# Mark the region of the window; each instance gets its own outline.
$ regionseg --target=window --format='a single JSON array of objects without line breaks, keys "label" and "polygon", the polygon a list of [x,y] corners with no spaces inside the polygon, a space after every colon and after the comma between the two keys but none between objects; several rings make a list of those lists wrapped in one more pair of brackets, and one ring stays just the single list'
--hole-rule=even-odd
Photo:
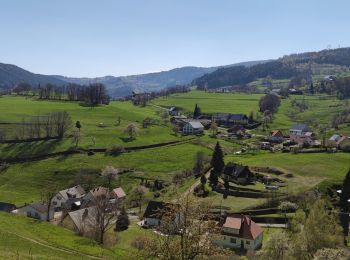
[{"label": "window", "polygon": [[236,243],[236,238],[230,238],[230,242],[234,244]]},{"label": "window", "polygon": [[246,240],[246,244],[249,245],[250,245],[250,241]]}]

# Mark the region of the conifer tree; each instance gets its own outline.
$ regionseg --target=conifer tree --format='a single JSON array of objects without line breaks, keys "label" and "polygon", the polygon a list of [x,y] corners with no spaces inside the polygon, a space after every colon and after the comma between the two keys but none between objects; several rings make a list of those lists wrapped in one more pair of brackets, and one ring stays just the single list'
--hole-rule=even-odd
[{"label": "conifer tree", "polygon": [[215,147],[211,162],[211,164],[213,168],[213,170],[217,175],[218,176],[220,175],[225,165],[224,162],[223,157],[223,153],[220,145],[219,142],[217,142]]}]

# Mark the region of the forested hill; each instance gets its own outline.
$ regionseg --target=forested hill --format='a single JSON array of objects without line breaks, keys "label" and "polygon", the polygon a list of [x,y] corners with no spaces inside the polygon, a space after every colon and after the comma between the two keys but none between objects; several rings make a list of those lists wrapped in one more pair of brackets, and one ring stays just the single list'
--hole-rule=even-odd
[{"label": "forested hill", "polygon": [[288,79],[295,77],[302,76],[306,78],[310,78],[316,65],[331,65],[339,67],[341,66],[350,67],[350,48],[340,48],[338,49],[324,50],[317,52],[310,52],[298,54],[287,55],[277,60],[255,65],[250,67],[229,67],[221,68],[211,73],[202,76],[194,80],[192,84],[201,87],[207,86],[209,88],[217,88],[219,87],[246,84],[260,78],[268,77],[269,76],[274,79]]},{"label": "forested hill", "polygon": [[[101,83],[105,85],[111,97],[120,97],[129,95],[134,91],[158,91],[168,87],[172,87],[176,85],[185,85],[190,84],[192,80],[205,74],[210,73],[218,69],[220,67],[195,67],[191,66],[178,68],[167,71],[137,75],[114,77],[116,76],[108,76],[96,78],[72,78],[54,75],[52,76],[37,74],[28,71],[14,65],[0,63],[0,89],[12,89],[17,83],[27,83],[35,88],[39,84],[43,85],[50,84],[58,86],[74,83],[83,85],[87,85],[91,83]],[[266,61],[250,61],[224,66],[221,67],[240,66],[250,66],[264,62]]]},{"label": "forested hill", "polygon": [[64,85],[65,82],[52,76],[37,74],[32,73],[17,66],[9,64],[0,63],[0,89],[7,89],[11,88],[17,84],[22,82],[27,83],[35,87],[39,84],[47,84],[49,83],[55,85]]},{"label": "forested hill", "polygon": [[168,87],[172,87],[176,85],[186,85],[191,83],[196,78],[212,72],[220,68],[238,66],[242,66],[247,67],[266,62],[267,61],[249,61],[230,65],[218,67],[198,67],[190,66],[172,69],[172,70],[158,72],[145,74],[115,77],[114,76],[110,76],[95,78],[69,78],[60,76],[56,76],[57,78],[68,82],[86,85],[90,83],[101,83],[105,85],[112,97],[117,97],[129,95],[134,91],[158,91]]}]

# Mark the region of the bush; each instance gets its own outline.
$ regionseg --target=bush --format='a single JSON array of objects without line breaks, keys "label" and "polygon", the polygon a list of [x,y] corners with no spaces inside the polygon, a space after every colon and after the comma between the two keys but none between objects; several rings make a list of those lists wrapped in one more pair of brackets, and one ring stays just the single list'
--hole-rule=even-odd
[{"label": "bush", "polygon": [[133,245],[131,246],[139,250],[141,250],[145,249],[145,248],[148,243],[148,238],[145,236],[138,236],[132,241],[131,245]]},{"label": "bush", "polygon": [[108,149],[107,149],[106,153],[110,155],[118,155],[124,152],[125,152],[125,148],[121,146],[114,146],[112,147]]},{"label": "bush", "polygon": [[124,207],[121,210],[120,214],[116,222],[116,226],[115,230],[118,231],[122,231],[128,229],[128,227],[130,223],[128,215]]},{"label": "bush", "polygon": [[298,205],[289,201],[283,201],[283,203],[282,201],[278,207],[279,210],[284,212],[289,211],[294,211],[298,209]]}]

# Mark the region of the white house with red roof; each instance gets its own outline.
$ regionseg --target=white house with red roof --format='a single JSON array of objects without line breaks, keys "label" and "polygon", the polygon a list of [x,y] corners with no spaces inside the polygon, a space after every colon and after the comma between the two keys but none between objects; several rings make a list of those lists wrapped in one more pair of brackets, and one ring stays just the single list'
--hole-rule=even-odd
[{"label": "white house with red roof", "polygon": [[261,227],[253,221],[248,216],[236,214],[232,214],[227,216],[222,224],[221,239],[216,241],[217,244],[222,246],[225,248],[239,248],[249,250],[254,250],[259,249],[262,245],[263,235],[263,231]]}]

